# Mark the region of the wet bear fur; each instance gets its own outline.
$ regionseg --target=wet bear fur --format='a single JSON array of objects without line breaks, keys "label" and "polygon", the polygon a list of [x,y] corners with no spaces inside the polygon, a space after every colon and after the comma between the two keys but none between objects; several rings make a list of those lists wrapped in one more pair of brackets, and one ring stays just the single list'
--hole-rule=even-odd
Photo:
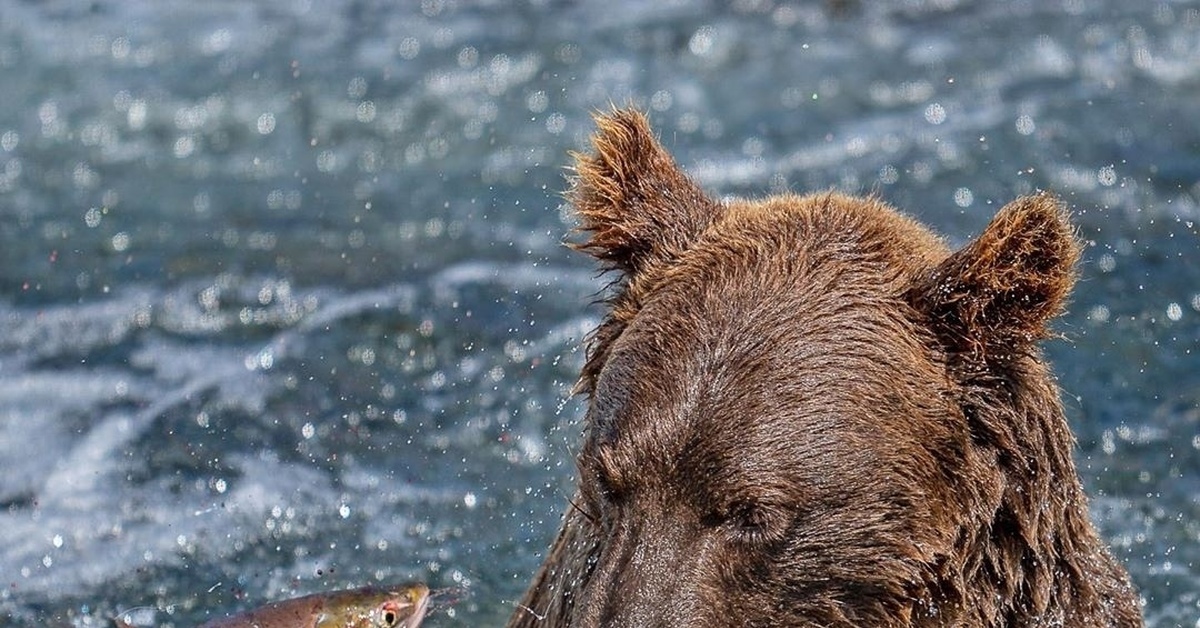
[{"label": "wet bear fur", "polygon": [[710,198],[675,165],[638,111],[618,110],[598,116],[593,153],[578,155],[569,198],[581,222],[578,247],[616,275],[604,320],[591,338],[579,386],[589,402],[578,463],[579,486],[554,545],[509,623],[509,627],[1050,626],[1141,626],[1138,596],[1091,524],[1056,383],[1037,345],[1069,295],[1080,249],[1061,203],[1048,193],[1020,198],[1002,208],[978,238],[954,252],[930,231],[878,200],[833,193],[723,201]]}]

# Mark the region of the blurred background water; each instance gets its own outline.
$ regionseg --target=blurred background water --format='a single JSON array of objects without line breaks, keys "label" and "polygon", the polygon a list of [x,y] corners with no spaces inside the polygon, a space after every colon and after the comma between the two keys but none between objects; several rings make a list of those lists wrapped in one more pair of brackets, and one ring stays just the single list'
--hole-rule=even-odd
[{"label": "blurred background water", "polygon": [[572,221],[560,205],[567,150],[585,147],[590,111],[630,101],[645,109],[681,163],[715,195],[748,195],[830,188],[878,193],[962,244],[1008,199],[1036,188],[1054,188],[1071,204],[1088,248],[1073,306],[1059,326],[1068,340],[1050,343],[1079,442],[1077,456],[1099,524],[1141,589],[1153,626],[1200,625],[1200,2],[1115,0],[681,1],[220,1],[0,0],[0,617],[13,626],[97,626],[130,607],[137,625],[184,626],[271,599],[342,586],[415,578],[466,592],[430,625],[500,625],[540,562],[570,490],[581,403],[569,395],[605,279],[560,244]]}]

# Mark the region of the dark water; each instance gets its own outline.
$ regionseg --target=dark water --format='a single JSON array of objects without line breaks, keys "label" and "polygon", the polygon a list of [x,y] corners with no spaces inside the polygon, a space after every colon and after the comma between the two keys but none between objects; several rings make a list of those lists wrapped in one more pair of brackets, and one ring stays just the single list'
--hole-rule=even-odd
[{"label": "dark water", "polygon": [[0,616],[6,626],[97,626],[130,607],[137,625],[189,626],[215,614],[290,594],[415,577],[468,592],[430,625],[499,625],[540,561],[570,486],[580,404],[569,396],[603,279],[560,244],[571,223],[559,205],[566,151],[584,146],[591,110],[631,101],[646,109],[681,163],[715,193],[741,195],[831,187],[879,193],[962,243],[1014,194],[1052,187],[1069,200],[1089,247],[1072,310],[1059,325],[1070,339],[1050,345],[1065,390],[1096,518],[1141,589],[1152,626],[1200,625],[1200,3],[1113,0],[735,2],[199,1],[0,1]]}]

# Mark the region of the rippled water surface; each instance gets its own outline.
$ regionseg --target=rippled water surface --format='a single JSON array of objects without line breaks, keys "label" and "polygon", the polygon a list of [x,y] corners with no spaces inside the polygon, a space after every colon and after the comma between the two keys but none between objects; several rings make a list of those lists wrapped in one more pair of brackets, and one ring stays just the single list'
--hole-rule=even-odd
[{"label": "rippled water surface", "polygon": [[876,192],[963,243],[1002,203],[1033,188],[1054,188],[1070,203],[1089,247],[1072,310],[1060,324],[1068,339],[1050,344],[1079,439],[1077,459],[1093,497],[1093,514],[1141,589],[1152,626],[1200,626],[1200,132],[1200,6],[1196,2],[911,0],[892,2],[590,2],[0,1],[0,605],[5,626],[97,626],[130,607],[137,625],[186,626],[249,604],[317,590],[414,577],[461,591],[430,625],[500,625],[539,563],[569,491],[581,403],[569,396],[604,279],[560,244],[571,223],[559,199],[567,150],[584,147],[592,110],[630,101],[649,111],[667,146],[707,189],[729,196],[828,188]]}]

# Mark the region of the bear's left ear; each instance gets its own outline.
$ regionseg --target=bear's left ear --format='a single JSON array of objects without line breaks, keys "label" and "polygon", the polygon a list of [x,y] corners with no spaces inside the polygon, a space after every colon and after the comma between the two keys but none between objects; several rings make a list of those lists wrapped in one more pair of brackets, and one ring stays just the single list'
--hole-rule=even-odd
[{"label": "bear's left ear", "polygon": [[596,115],[597,132],[592,138],[594,153],[575,155],[575,174],[567,196],[582,220],[578,231],[587,235],[587,240],[573,245],[631,278],[654,262],[671,261],[690,246],[721,212],[721,206],[709,197],[681,170],[655,137],[644,115],[633,109],[616,109],[609,113]]},{"label": "bear's left ear", "polygon": [[1076,276],[1075,267],[1080,255],[1080,247],[1064,208],[1055,197],[1046,192],[1013,201],[1000,210],[980,236],[936,266],[908,292],[909,302],[922,314],[951,353],[968,359],[991,361],[1021,353],[1033,343],[1050,335],[1047,324],[1062,311]]}]

